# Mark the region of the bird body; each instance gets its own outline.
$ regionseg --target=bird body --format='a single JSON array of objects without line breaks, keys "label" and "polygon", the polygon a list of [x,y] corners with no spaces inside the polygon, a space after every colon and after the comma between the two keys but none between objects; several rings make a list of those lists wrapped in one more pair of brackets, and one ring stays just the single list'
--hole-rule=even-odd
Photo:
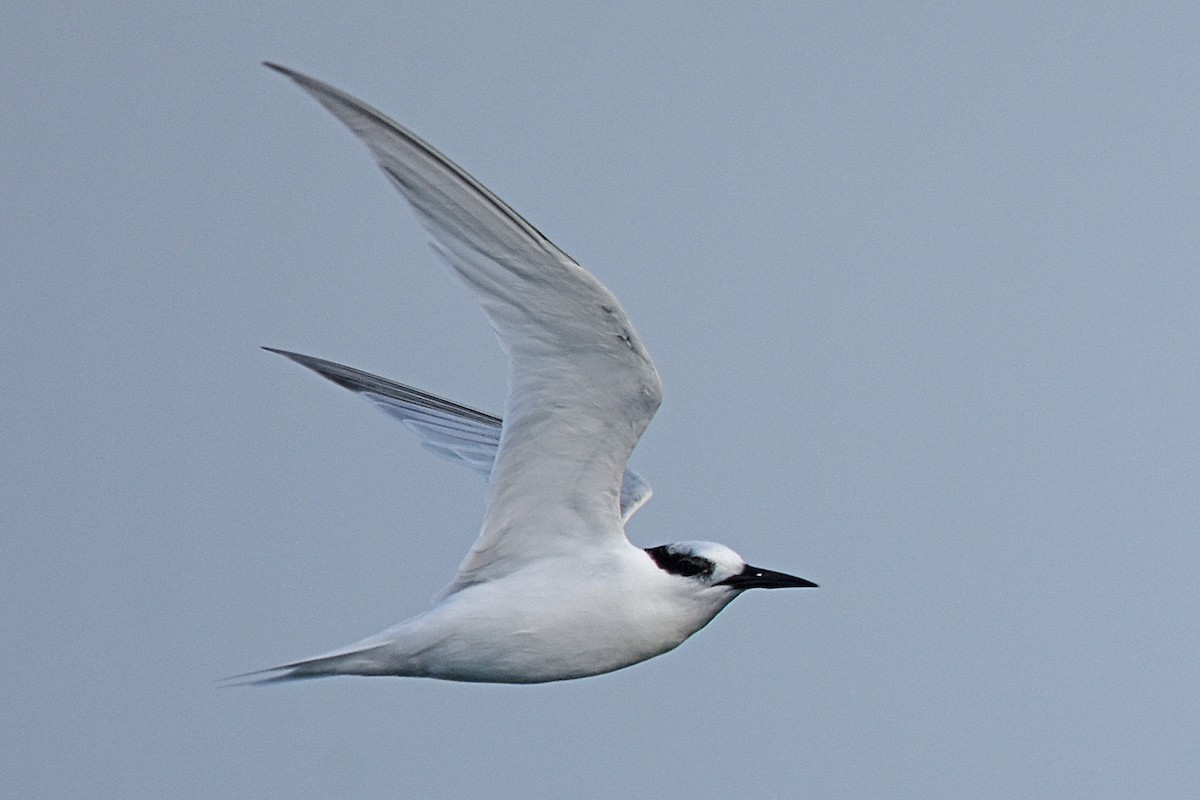
[{"label": "bird body", "polygon": [[630,455],[661,401],[661,385],[646,348],[614,296],[602,284],[475,179],[406,129],[360,101],[324,83],[279,66],[267,64],[298,83],[358,136],[434,238],[435,249],[475,295],[510,358],[509,391],[502,419],[353,368],[301,354],[275,350],[369,400],[419,434],[426,448],[469,465],[489,480],[487,508],[480,533],[452,581],[429,609],[376,635],[327,654],[265,670],[264,682],[333,675],[392,675],[503,683],[534,683],[583,677],[617,670],[671,650],[701,628],[744,589],[816,586],[805,579],[748,566],[729,547],[709,542],[682,542],[645,549],[630,544],[623,524],[650,497],[649,485],[626,466]]},{"label": "bird body", "polygon": [[[500,579],[462,588],[421,614],[353,647],[352,651],[306,669],[325,675],[334,667],[339,674],[400,675],[470,681],[533,683],[583,677],[619,669],[671,650],[708,622],[735,594],[721,589],[701,604],[683,596],[675,578],[659,569],[643,550],[632,547],[590,554],[586,561],[545,559]],[[586,579],[567,583],[582,569],[587,569]]]}]

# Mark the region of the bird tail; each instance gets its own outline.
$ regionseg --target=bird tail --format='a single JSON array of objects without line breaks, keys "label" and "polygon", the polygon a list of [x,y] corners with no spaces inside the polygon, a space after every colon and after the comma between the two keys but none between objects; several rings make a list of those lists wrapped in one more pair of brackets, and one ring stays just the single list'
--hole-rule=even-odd
[{"label": "bird tail", "polygon": [[221,679],[220,683],[225,687],[252,685],[263,685],[337,675],[374,675],[393,674],[385,669],[381,657],[387,646],[378,644],[347,651],[341,651],[269,668],[231,676]]}]

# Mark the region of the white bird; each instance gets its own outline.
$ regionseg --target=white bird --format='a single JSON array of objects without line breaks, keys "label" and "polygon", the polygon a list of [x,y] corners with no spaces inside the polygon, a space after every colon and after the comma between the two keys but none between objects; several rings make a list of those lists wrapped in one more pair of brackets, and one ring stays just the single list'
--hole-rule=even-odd
[{"label": "white bird", "polygon": [[452,581],[427,610],[376,635],[323,655],[247,675],[275,674],[258,682],[338,675],[398,675],[481,682],[532,683],[579,678],[617,670],[671,650],[701,628],[746,588],[815,587],[804,579],[747,565],[732,549],[712,542],[680,542],[644,549],[629,543],[623,524],[650,495],[649,486],[625,465],[661,400],[661,381],[641,340],[614,296],[596,279],[484,186],[411,132],[354,97],[303,74],[267,62],[312,95],[365,143],[381,168],[413,208],[441,254],[481,304],[511,362],[504,420],[345,366],[299,354],[276,351],[367,398],[417,432],[427,449],[463,461],[489,479],[487,506],[481,532]]}]

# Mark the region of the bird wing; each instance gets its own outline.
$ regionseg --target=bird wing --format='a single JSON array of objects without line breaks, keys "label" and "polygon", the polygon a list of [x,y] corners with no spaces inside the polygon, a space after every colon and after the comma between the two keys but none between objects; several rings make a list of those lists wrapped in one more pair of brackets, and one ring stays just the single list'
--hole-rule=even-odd
[{"label": "bird wing", "polygon": [[446,592],[498,577],[548,556],[581,557],[581,548],[609,546],[624,536],[619,501],[622,477],[631,452],[661,402],[661,381],[643,344],[615,297],[597,280],[500,199],[417,136],[364,103],[324,83],[279,66],[267,64],[298,83],[362,140],[384,172],[408,201],[443,257],[477,298],[509,357],[509,387],[500,444],[491,475],[487,509],[481,532]]},{"label": "bird wing", "polygon": [[[490,478],[501,439],[502,422],[499,418],[418,389],[357,369],[319,358],[273,348],[263,348],[286,357],[368,400],[383,412],[402,423],[419,437],[422,446],[434,454],[467,466],[486,479]],[[622,520],[627,521],[652,495],[651,486],[639,475],[627,467],[622,480],[620,502]]]}]

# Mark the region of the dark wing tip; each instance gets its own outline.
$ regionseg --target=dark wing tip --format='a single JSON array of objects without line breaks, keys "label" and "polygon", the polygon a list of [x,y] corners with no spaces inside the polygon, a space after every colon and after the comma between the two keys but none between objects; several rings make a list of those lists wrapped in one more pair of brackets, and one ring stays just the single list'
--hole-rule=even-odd
[{"label": "dark wing tip", "polygon": [[265,351],[280,355],[292,361],[319,372],[318,365],[325,363],[322,359],[318,359],[314,357],[291,351],[265,346],[260,347]]},{"label": "dark wing tip", "polygon": [[370,380],[383,381],[377,377],[352,368],[322,359],[290,351],[265,346],[261,346],[263,350],[280,355],[317,373],[329,380],[343,387],[355,392],[371,390]]},{"label": "dark wing tip", "polygon": [[296,363],[313,371],[334,383],[355,393],[369,392],[407,404],[422,407],[499,429],[502,423],[499,418],[478,410],[368,372],[327,360],[290,351],[264,346],[265,351],[281,355]]},{"label": "dark wing tip", "polygon": [[268,68],[279,73],[292,80],[307,90],[331,94],[337,96],[342,94],[340,91],[306,74],[270,61],[263,61],[262,64]]}]

